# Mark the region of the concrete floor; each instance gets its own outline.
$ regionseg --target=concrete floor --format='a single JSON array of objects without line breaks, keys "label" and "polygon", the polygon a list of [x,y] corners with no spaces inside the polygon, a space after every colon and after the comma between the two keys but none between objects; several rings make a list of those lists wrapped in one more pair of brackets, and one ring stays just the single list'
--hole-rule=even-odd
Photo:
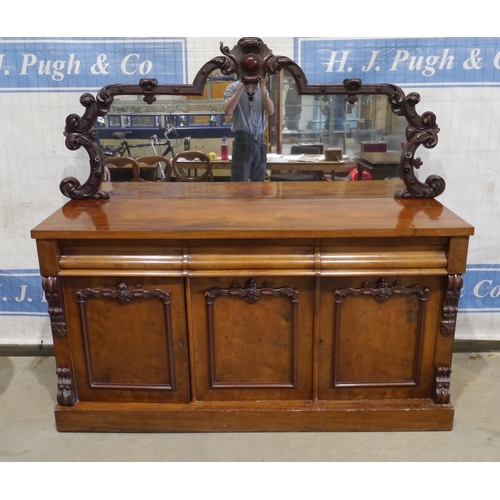
[{"label": "concrete floor", "polygon": [[456,407],[454,429],[448,432],[352,433],[282,433],[140,434],[58,433],[55,428],[53,410],[56,404],[55,357],[0,357],[0,462],[76,462],[80,461],[163,462],[399,462],[479,462],[500,460],[500,352],[482,353],[458,353],[454,355],[451,389],[452,401]]}]

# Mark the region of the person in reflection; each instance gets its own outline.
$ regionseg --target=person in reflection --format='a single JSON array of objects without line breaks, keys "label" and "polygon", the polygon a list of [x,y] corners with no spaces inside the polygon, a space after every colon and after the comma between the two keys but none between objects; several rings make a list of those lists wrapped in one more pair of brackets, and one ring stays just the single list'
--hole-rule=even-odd
[{"label": "person in reflection", "polygon": [[233,145],[231,164],[231,182],[264,181],[266,172],[267,160],[267,149],[264,134],[267,124],[267,115],[272,115],[274,111],[274,105],[266,88],[267,77],[258,84],[251,102],[245,91],[246,87],[242,82],[238,81],[231,84],[225,90],[223,110],[225,114],[232,115],[232,130],[235,135]]},{"label": "person in reflection", "polygon": [[325,121],[324,128],[327,133],[331,132],[330,129],[330,118],[333,118],[333,124],[332,131],[344,131],[346,128],[346,114],[352,112],[354,105],[347,103],[344,95],[331,96],[329,95],[325,95],[321,97],[320,108],[321,114],[325,116]]},{"label": "person in reflection", "polygon": [[288,88],[285,99],[285,112],[286,128],[291,131],[298,131],[302,110],[302,100],[301,96],[298,92],[295,82],[291,81]]}]

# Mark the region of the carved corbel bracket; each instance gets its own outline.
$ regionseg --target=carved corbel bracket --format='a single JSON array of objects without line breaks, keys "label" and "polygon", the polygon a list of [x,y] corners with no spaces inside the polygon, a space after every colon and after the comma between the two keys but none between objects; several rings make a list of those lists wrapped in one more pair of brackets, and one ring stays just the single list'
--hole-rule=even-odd
[{"label": "carved corbel bracket", "polygon": [[440,329],[441,334],[446,337],[452,336],[455,334],[457,314],[458,314],[458,305],[463,284],[463,275],[454,274],[456,275],[448,275],[448,286],[446,292],[442,310],[442,317]]},{"label": "carved corbel bracket", "polygon": [[60,278],[56,277],[42,277],[42,287],[45,293],[45,296],[48,303],[48,311],[51,323],[52,332],[54,336],[61,339],[65,337],[67,333],[66,321],[62,293],[62,288]]},{"label": "carved corbel bracket", "polygon": [[441,366],[436,368],[436,372],[435,385],[433,393],[433,399],[436,404],[448,404],[450,401],[450,389],[451,367],[447,366]]},{"label": "carved corbel bracket", "polygon": [[58,378],[57,385],[57,401],[60,406],[74,406],[77,400],[76,395],[74,384],[72,369],[68,367],[59,367],[55,370]]},{"label": "carved corbel bracket", "polygon": [[158,85],[158,81],[155,79],[141,79],[139,85],[142,87],[144,96],[143,100],[148,104],[152,104],[157,100],[154,94],[155,90]]}]

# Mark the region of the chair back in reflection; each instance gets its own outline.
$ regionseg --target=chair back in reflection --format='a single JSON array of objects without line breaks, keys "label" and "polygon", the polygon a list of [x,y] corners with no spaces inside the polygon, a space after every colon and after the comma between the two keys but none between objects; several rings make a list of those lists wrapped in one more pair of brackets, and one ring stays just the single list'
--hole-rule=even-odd
[{"label": "chair back in reflection", "polygon": [[106,167],[110,166],[124,169],[124,171],[120,173],[116,172],[117,175],[108,168],[105,172],[104,181],[118,181],[141,182],[139,165],[135,159],[123,156],[118,156],[114,157],[106,157]]},{"label": "chair back in reflection", "polygon": [[[177,181],[182,182],[213,182],[214,178],[213,179],[212,165],[208,155],[199,151],[185,151],[177,154],[172,160],[172,169]],[[193,162],[196,161],[196,166],[190,165],[190,162]]]},{"label": "chair back in reflection", "polygon": [[153,170],[154,174],[149,176],[160,182],[166,182],[170,181],[172,173],[172,166],[169,159],[164,156],[160,155],[149,155],[136,158],[140,171],[140,180],[146,180],[142,174],[143,166]]}]

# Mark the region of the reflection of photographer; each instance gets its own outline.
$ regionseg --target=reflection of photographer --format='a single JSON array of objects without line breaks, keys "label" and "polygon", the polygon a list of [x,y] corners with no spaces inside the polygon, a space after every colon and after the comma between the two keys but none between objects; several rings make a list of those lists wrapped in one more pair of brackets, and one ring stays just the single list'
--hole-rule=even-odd
[{"label": "reflection of photographer", "polygon": [[289,85],[286,95],[285,100],[285,120],[286,128],[290,130],[299,131],[299,122],[301,117],[302,109],[302,99],[297,90],[296,85],[293,80]]},{"label": "reflection of photographer", "polygon": [[225,90],[223,107],[225,114],[232,115],[232,130],[235,135],[231,163],[231,182],[263,181],[266,173],[267,157],[267,146],[264,136],[264,132],[267,126],[267,115],[274,114],[274,104],[266,87],[267,76],[260,81],[251,102],[248,97],[245,86],[240,80],[229,85]]}]

